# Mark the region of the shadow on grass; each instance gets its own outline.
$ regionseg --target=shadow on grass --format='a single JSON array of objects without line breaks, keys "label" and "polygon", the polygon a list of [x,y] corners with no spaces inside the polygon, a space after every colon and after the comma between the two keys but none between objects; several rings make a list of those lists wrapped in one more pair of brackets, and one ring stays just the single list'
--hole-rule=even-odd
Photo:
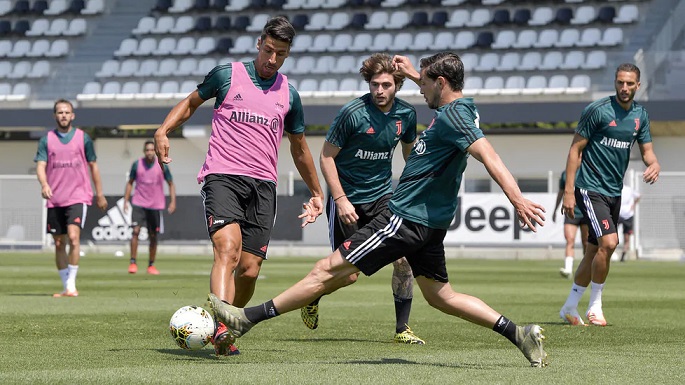
[{"label": "shadow on grass", "polygon": [[377,360],[361,360],[341,361],[340,364],[346,364],[381,365],[407,365],[430,366],[435,367],[458,368],[483,369],[489,367],[495,367],[494,365],[472,364],[446,363],[424,362],[419,362],[396,358],[382,358]]}]

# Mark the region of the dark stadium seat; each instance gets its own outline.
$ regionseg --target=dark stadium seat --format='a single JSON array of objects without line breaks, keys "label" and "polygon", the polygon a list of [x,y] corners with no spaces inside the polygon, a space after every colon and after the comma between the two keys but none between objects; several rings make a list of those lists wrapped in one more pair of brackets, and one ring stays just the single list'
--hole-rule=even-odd
[{"label": "dark stadium seat", "polygon": [[299,31],[303,31],[305,26],[309,23],[309,18],[307,14],[297,14],[292,17],[291,23],[296,30]]},{"label": "dark stadium seat", "polygon": [[224,16],[222,15],[217,18],[214,25],[214,30],[219,31],[227,31],[231,30],[232,26],[231,24],[231,20],[229,16]]},{"label": "dark stadium seat", "polygon": [[30,29],[30,23],[28,20],[22,19],[16,21],[12,32],[14,35],[25,36],[26,32]]},{"label": "dark stadium seat", "polygon": [[595,21],[598,22],[608,24],[613,24],[613,20],[616,16],[616,11],[614,7],[612,6],[605,6],[601,8],[600,8],[598,12],[597,17]]},{"label": "dark stadium seat", "polygon": [[210,7],[212,10],[223,11],[224,11],[229,2],[228,0],[214,0],[211,5]]},{"label": "dark stadium seat", "polygon": [[172,5],[172,0],[157,0],[156,4],[155,5],[152,10],[154,11],[166,13],[168,10]]},{"label": "dark stadium seat", "polygon": [[43,15],[44,11],[48,8],[48,4],[46,0],[38,0],[33,3],[33,5],[31,9],[31,13],[38,15]]},{"label": "dark stadium seat", "polygon": [[250,21],[248,16],[244,15],[240,15],[233,20],[233,29],[237,31],[245,31],[246,28],[250,25]]},{"label": "dark stadium seat", "polygon": [[208,0],[195,0],[195,1],[191,9],[191,10],[196,11],[205,11],[210,9],[210,1]]},{"label": "dark stadium seat", "polygon": [[221,54],[223,55],[227,54],[232,47],[233,47],[233,43],[232,39],[228,37],[224,37],[219,40],[216,45],[213,52],[217,54]]},{"label": "dark stadium seat", "polygon": [[557,10],[554,21],[552,22],[561,25],[569,25],[571,20],[572,18],[573,20],[573,11],[569,8],[566,7],[562,7]]},{"label": "dark stadium seat", "polygon": [[283,6],[286,2],[286,0],[268,0],[267,3],[267,7],[274,9],[279,10],[283,9]]},{"label": "dark stadium seat", "polygon": [[0,20],[0,36],[10,35],[12,31],[11,22],[8,20]]},{"label": "dark stadium seat", "polygon": [[365,1],[363,0],[348,0],[345,6],[345,7],[354,9],[355,8],[361,7],[365,6]]},{"label": "dark stadium seat", "polygon": [[350,22],[346,28],[347,29],[359,30],[364,28],[365,25],[368,21],[368,16],[364,13],[355,13],[350,21]]},{"label": "dark stadium seat", "polygon": [[257,10],[261,10],[265,8],[267,4],[267,0],[251,0],[250,4],[248,8],[250,9]]},{"label": "dark stadium seat", "polygon": [[423,11],[418,11],[413,14],[409,23],[406,27],[410,27],[421,28],[427,26],[429,22],[428,16],[427,12]]},{"label": "dark stadium seat", "polygon": [[366,6],[372,7],[375,8],[380,7],[383,0],[366,0]]},{"label": "dark stadium seat", "polygon": [[499,9],[494,12],[493,17],[491,21],[491,23],[497,26],[501,26],[505,25],[510,24],[510,15],[509,10],[505,9]]},{"label": "dark stadium seat", "polygon": [[481,49],[491,48],[492,42],[493,44],[494,38],[493,33],[489,31],[481,31],[483,32],[479,32],[475,42],[473,46],[473,48],[483,48]]},{"label": "dark stadium seat", "polygon": [[192,30],[195,32],[204,33],[210,31],[212,28],[211,22],[211,18],[208,16],[201,16],[196,19],[195,24]]},{"label": "dark stadium seat", "polygon": [[433,13],[433,14],[430,21],[430,25],[436,27],[444,27],[444,26],[448,19],[448,15],[446,11],[437,11]]},{"label": "dark stadium seat", "polygon": [[19,15],[24,15],[30,13],[30,8],[29,1],[27,0],[20,0],[15,3],[15,4],[11,12],[12,14]]},{"label": "dark stadium seat", "polygon": [[512,23],[521,26],[527,26],[529,21],[531,17],[531,13],[530,9],[524,8],[523,8],[515,11],[515,12],[512,19]]},{"label": "dark stadium seat", "polygon": [[85,8],[85,4],[84,0],[72,0],[69,6],[65,12],[66,14],[80,15],[81,11]]}]

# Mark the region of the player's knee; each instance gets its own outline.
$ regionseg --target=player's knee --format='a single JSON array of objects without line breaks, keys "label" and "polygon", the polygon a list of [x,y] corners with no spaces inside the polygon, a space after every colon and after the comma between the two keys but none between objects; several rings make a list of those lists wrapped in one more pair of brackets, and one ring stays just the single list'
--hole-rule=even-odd
[{"label": "player's knee", "polygon": [[214,260],[219,263],[237,265],[240,258],[240,254],[239,245],[234,242],[223,242],[219,243],[214,243]]}]

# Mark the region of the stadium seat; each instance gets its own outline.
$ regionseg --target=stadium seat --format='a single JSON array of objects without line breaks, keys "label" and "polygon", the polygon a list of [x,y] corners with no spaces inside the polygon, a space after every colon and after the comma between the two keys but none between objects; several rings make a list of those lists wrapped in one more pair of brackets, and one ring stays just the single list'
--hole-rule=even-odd
[{"label": "stadium seat", "polygon": [[523,76],[511,76],[507,78],[503,88],[500,91],[500,95],[510,96],[513,95],[519,95],[525,87],[525,80]]},{"label": "stadium seat", "polygon": [[302,94],[303,93],[310,93],[318,90],[318,83],[316,79],[312,79],[308,78],[302,80],[299,85],[298,91]]},{"label": "stadium seat", "polygon": [[565,92],[569,85],[569,80],[567,76],[559,74],[560,75],[553,75],[549,80],[547,87],[543,90],[543,94],[548,95],[557,94],[561,94]]},{"label": "stadium seat", "polygon": [[117,81],[108,81],[102,85],[101,92],[97,95],[96,95],[95,99],[100,100],[110,100],[114,98],[114,95],[119,93],[121,89],[121,84]]},{"label": "stadium seat", "polygon": [[335,65],[336,58],[330,55],[319,56],[317,60],[316,58],[316,63],[312,69],[310,73],[317,74],[329,74],[333,72]]},{"label": "stadium seat", "polygon": [[13,46],[11,51],[5,56],[12,58],[18,58],[25,57],[31,48],[31,43],[29,40],[25,40],[16,40]]},{"label": "stadium seat", "polygon": [[351,94],[356,91],[357,91],[358,85],[358,79],[356,78],[346,78],[340,81],[338,90],[343,92],[347,92]]},{"label": "stadium seat", "polygon": [[434,37],[433,49],[438,50],[447,50],[451,49],[454,45],[455,36],[452,32],[448,31],[442,31],[437,33]]},{"label": "stadium seat", "polygon": [[120,44],[119,48],[113,52],[114,56],[120,57],[131,56],[136,49],[138,45],[138,41],[133,38],[125,38]]},{"label": "stadium seat", "polygon": [[481,77],[475,76],[468,76],[465,77],[463,93],[467,96],[474,96],[478,94],[483,87],[483,81]]},{"label": "stadium seat", "polygon": [[47,11],[48,7],[48,2],[45,0],[36,0],[31,7],[30,13],[34,14],[35,15],[43,15],[46,9]]},{"label": "stadium seat", "polygon": [[244,15],[236,16],[233,20],[233,29],[236,31],[245,31],[246,29],[250,24],[250,20],[248,16]]},{"label": "stadium seat", "polygon": [[531,13],[530,9],[526,8],[522,8],[515,11],[513,16],[512,19],[512,23],[518,26],[527,26],[529,21],[531,18]]},{"label": "stadium seat", "polygon": [[77,36],[84,35],[87,30],[87,23],[85,19],[81,18],[73,18],[69,23],[67,30],[63,32],[63,36]]},{"label": "stadium seat", "polygon": [[585,62],[585,53],[582,51],[572,51],[568,52],[567,51],[564,61],[560,66],[560,69],[565,70],[573,70],[580,69]]},{"label": "stadium seat", "polygon": [[179,62],[177,67],[172,75],[179,76],[187,76],[192,75],[193,71],[197,68],[198,64],[196,59],[191,57],[192,58],[184,58]]},{"label": "stadium seat", "polygon": [[482,72],[487,71],[491,71],[495,70],[498,66],[499,62],[499,55],[495,53],[490,52],[484,54],[480,57],[479,64],[475,68],[476,71]]},{"label": "stadium seat", "polygon": [[13,67],[12,72],[7,75],[7,79],[20,79],[24,78],[28,75],[31,70],[31,62],[24,60],[15,63]]},{"label": "stadium seat", "polygon": [[533,44],[533,47],[538,48],[549,48],[554,47],[559,38],[559,34],[558,30],[554,29],[544,29],[539,33],[537,42]]},{"label": "stadium seat", "polygon": [[223,37],[218,40],[214,49],[212,52],[218,54],[225,54],[229,53],[230,49],[232,48],[233,42],[231,38],[229,37]]},{"label": "stadium seat", "polygon": [[367,22],[364,26],[364,29],[369,30],[376,30],[383,29],[389,24],[390,18],[388,12],[384,11],[375,11],[370,14]]},{"label": "stadium seat", "polygon": [[155,59],[146,59],[140,62],[138,69],[133,73],[133,76],[138,77],[148,77],[153,76],[157,73],[159,62]]},{"label": "stadium seat", "polygon": [[191,54],[198,55],[204,55],[209,53],[213,51],[215,47],[215,42],[213,37],[205,36],[206,37],[201,37],[197,40],[196,45],[190,52]]},{"label": "stadium seat", "polygon": [[168,8],[167,12],[172,13],[184,13],[191,9],[192,5],[192,0],[175,0],[172,6]]},{"label": "stadium seat", "polygon": [[251,23],[246,29],[246,31],[251,32],[261,32],[264,26],[268,20],[270,16],[269,14],[261,13],[253,16],[252,19]]},{"label": "stadium seat", "polygon": [[360,33],[355,36],[352,45],[348,47],[348,50],[352,52],[363,52],[367,50],[373,43],[373,36],[368,33]]},{"label": "stadium seat", "polygon": [[25,31],[25,36],[33,37],[42,36],[49,30],[50,22],[46,19],[37,19],[32,22],[29,30]]},{"label": "stadium seat", "polygon": [[231,20],[229,16],[223,15],[216,18],[213,28],[213,30],[221,32],[226,32],[231,30],[232,28]]},{"label": "stadium seat", "polygon": [[499,71],[514,71],[518,69],[521,60],[520,53],[516,52],[505,52],[501,57],[500,62],[496,70]]},{"label": "stadium seat", "polygon": [[11,101],[19,101],[23,100],[28,99],[31,94],[31,87],[28,83],[24,82],[20,82],[13,85],[12,93],[6,97],[6,100]]},{"label": "stadium seat", "polygon": [[234,46],[228,51],[231,53],[236,53],[240,54],[250,52],[255,48],[256,41],[254,37],[246,35],[243,35],[238,37],[235,41]]},{"label": "stadium seat", "polygon": [[469,11],[464,9],[455,9],[450,15],[449,20],[445,23],[445,27],[450,28],[459,28],[464,27],[469,20],[470,16]]},{"label": "stadium seat", "polygon": [[52,20],[50,27],[47,31],[44,32],[45,36],[61,36],[68,30],[69,24],[68,20],[65,18],[57,18]]},{"label": "stadium seat", "polygon": [[516,32],[509,30],[505,30],[497,33],[495,40],[491,46],[494,49],[506,49],[511,48],[516,41],[517,37]]},{"label": "stadium seat", "polygon": [[0,61],[0,79],[2,79],[7,78],[7,77],[12,71],[12,63],[8,61]]},{"label": "stadium seat", "polygon": [[157,0],[155,6],[151,9],[154,11],[164,13],[168,12],[168,10],[172,5],[172,0]]},{"label": "stadium seat", "polygon": [[17,20],[14,24],[12,31],[13,34],[19,36],[25,36],[26,32],[31,29],[30,28],[30,24],[29,20],[21,19],[22,20]]},{"label": "stadium seat", "polygon": [[405,28],[409,24],[410,20],[410,17],[407,11],[401,10],[392,12],[389,16],[389,21],[382,27],[385,29],[396,30]]},{"label": "stadium seat", "polygon": [[547,79],[543,76],[539,75],[535,75],[528,78],[526,83],[526,87],[520,91],[522,95],[537,95],[542,94],[544,90],[547,86]]},{"label": "stadium seat", "polygon": [[104,78],[116,76],[119,70],[120,62],[117,60],[110,60],[105,61],[102,65],[100,70],[94,74],[96,78]]},{"label": "stadium seat", "polygon": [[470,0],[442,0],[441,3],[442,6],[456,6],[466,2]]},{"label": "stadium seat", "polygon": [[154,99],[169,99],[174,97],[179,91],[179,85],[177,81],[172,80],[168,80],[161,83],[160,87],[159,92],[155,94]]},{"label": "stadium seat", "polygon": [[158,81],[146,81],[141,84],[140,90],[138,94],[134,96],[134,99],[152,99],[157,92],[158,94],[160,86]]},{"label": "stadium seat", "polygon": [[312,56],[300,56],[297,60],[297,66],[293,67],[290,71],[290,73],[298,75],[305,75],[311,73],[316,64],[316,59]]},{"label": "stadium seat", "polygon": [[561,31],[558,41],[554,45],[555,47],[560,48],[569,48],[574,46],[580,39],[580,33],[578,29],[573,28],[569,28]]},{"label": "stadium seat", "polygon": [[334,94],[332,93],[338,90],[338,88],[339,84],[337,79],[332,79],[328,78],[330,79],[325,79],[320,82],[319,85],[318,91],[323,94],[320,96],[325,96]]},{"label": "stadium seat", "polygon": [[471,53],[466,53],[462,55],[460,55],[460,56],[466,72],[473,71],[474,69],[478,64],[479,60],[478,55]]},{"label": "stadium seat", "polygon": [[490,10],[488,9],[480,8],[475,10],[471,13],[469,21],[466,24],[466,26],[471,27],[482,27],[486,25],[490,22],[491,18]]},{"label": "stadium seat", "polygon": [[623,24],[632,23],[638,21],[639,13],[637,5],[633,4],[625,4],[620,7],[616,16],[613,20],[613,24]]},{"label": "stadium seat", "polygon": [[45,53],[49,51],[50,45],[50,41],[46,39],[40,39],[34,41],[30,51],[26,53],[26,57],[36,58],[37,57],[42,57]]},{"label": "stadium seat", "polygon": [[176,38],[172,37],[166,37],[159,40],[156,48],[152,53],[153,55],[158,56],[164,56],[171,55],[175,49],[177,44]]},{"label": "stadium seat", "polygon": [[614,46],[622,44],[623,40],[623,29],[618,27],[612,27],[606,29],[603,34],[601,41],[598,42],[598,45],[607,47],[610,46]]},{"label": "stadium seat", "polygon": [[435,27],[436,28],[440,28],[444,27],[448,19],[448,15],[446,11],[442,10],[438,10],[433,13],[429,22],[429,26]]},{"label": "stadium seat", "polygon": [[318,53],[327,52],[333,43],[333,35],[326,33],[320,33],[315,35],[312,42],[311,46],[308,47],[307,52],[313,52]]},{"label": "stadium seat", "polygon": [[154,28],[156,23],[156,19],[150,16],[146,16],[141,18],[138,22],[137,27],[130,31],[135,35],[143,35],[151,33],[152,29]]},{"label": "stadium seat", "polygon": [[162,16],[157,19],[154,28],[152,28],[150,32],[156,34],[164,34],[169,33],[174,26],[175,22],[175,18],[171,16]]},{"label": "stadium seat", "polygon": [[511,23],[509,10],[507,9],[497,9],[493,14],[492,19],[490,23],[498,27],[505,26]]},{"label": "stadium seat", "polygon": [[328,50],[330,52],[344,52],[348,51],[348,48],[352,46],[353,42],[353,36],[347,33],[336,33],[334,37],[333,42],[331,46]]},{"label": "stadium seat", "polygon": [[338,56],[334,63],[334,65],[331,70],[332,73],[337,74],[344,74],[353,73],[357,72],[361,64],[357,62],[356,57],[349,55]]},{"label": "stadium seat", "polygon": [[329,24],[324,28],[327,30],[343,30],[346,26],[350,24],[350,16],[345,12],[336,12],[330,15]]},{"label": "stadium seat", "polygon": [[197,88],[197,84],[195,81],[191,80],[187,80],[180,83],[179,88],[179,93],[186,95],[187,95],[196,90]]},{"label": "stadium seat", "polygon": [[595,14],[595,10],[594,6],[589,5],[585,6],[581,6],[576,9],[574,17],[570,20],[570,24],[575,25],[584,25],[590,23],[595,20],[596,15]]},{"label": "stadium seat", "polygon": [[355,13],[350,20],[349,24],[345,27],[345,29],[349,29],[356,30],[364,29],[364,27],[368,21],[368,16],[364,13]]},{"label": "stadium seat", "polygon": [[12,2],[9,0],[1,0],[0,3],[0,16],[3,16],[9,14],[12,10]]},{"label": "stadium seat", "polygon": [[533,13],[531,18],[528,23],[531,26],[543,26],[548,24],[554,19],[554,15],[553,10],[549,7],[544,6],[540,7],[537,7]]},{"label": "stadium seat", "polygon": [[85,7],[81,12],[82,15],[94,15],[103,13],[104,9],[104,0],[88,0],[85,5]]},{"label": "stadium seat", "polygon": [[229,12],[236,11],[241,11],[248,7],[250,3],[250,0],[231,0],[225,8],[225,11]]},{"label": "stadium seat", "polygon": [[99,82],[89,81],[84,86],[83,90],[77,96],[77,100],[93,100],[96,94],[99,94],[101,90],[101,85]]},{"label": "stadium seat", "polygon": [[139,61],[136,59],[126,59],[120,63],[119,69],[115,76],[118,77],[131,77],[135,74],[138,69],[139,65]]},{"label": "stadium seat", "polygon": [[284,10],[296,10],[301,9],[303,8],[306,1],[307,0],[287,0],[283,7]]},{"label": "stadium seat", "polygon": [[53,0],[49,2],[49,8],[44,11],[44,15],[54,16],[59,15],[63,13],[67,10],[68,6],[67,2],[64,0]]},{"label": "stadium seat", "polygon": [[521,59],[521,63],[518,68],[519,70],[532,71],[538,69],[541,64],[542,60],[540,52],[526,52]]},{"label": "stadium seat", "polygon": [[598,69],[603,68],[607,65],[607,60],[606,51],[592,51],[587,54],[585,62],[581,67],[584,69]]},{"label": "stadium seat", "polygon": [[84,0],[72,0],[66,10],[65,13],[69,14],[76,15],[80,14],[83,9],[85,8],[85,4]]},{"label": "stadium seat", "polygon": [[614,19],[616,16],[616,11],[614,7],[612,6],[604,6],[599,9],[599,10],[597,14],[597,19],[596,17],[595,22],[597,22],[605,24],[612,24]]},{"label": "stadium seat", "polygon": [[544,70],[558,70],[563,62],[563,56],[562,52],[558,51],[548,51],[544,56],[540,65],[537,69]]},{"label": "stadium seat", "polygon": [[311,35],[300,34],[296,35],[292,45],[290,51],[294,53],[300,53],[305,52],[311,47],[313,43],[313,39]]},{"label": "stadium seat", "polygon": [[491,48],[494,40],[493,35],[493,33],[489,31],[482,31],[477,34],[476,40],[472,47],[472,48],[489,49]]},{"label": "stadium seat", "polygon": [[591,80],[589,76],[585,74],[579,74],[573,76],[570,82],[569,86],[565,91],[565,93],[570,94],[581,94],[589,91],[591,86]]},{"label": "stadium seat", "polygon": [[208,0],[195,0],[191,9],[194,11],[200,12],[207,11],[210,9],[210,1]]},{"label": "stadium seat", "polygon": [[592,27],[590,28],[586,28],[582,33],[580,39],[576,42],[576,46],[581,47],[593,47],[599,44],[599,42],[601,39],[602,35],[601,31],[597,28]]},{"label": "stadium seat", "polygon": [[558,8],[553,21],[551,21],[555,24],[565,26],[565,25],[569,25],[573,17],[573,12],[570,8],[566,7],[562,7]]},{"label": "stadium seat", "polygon": [[324,9],[337,9],[343,7],[347,2],[347,0],[326,0],[322,5],[323,10]]},{"label": "stadium seat", "polygon": [[417,11],[412,14],[412,15],[407,25],[407,27],[419,28],[424,28],[429,25],[429,20],[428,13],[424,11]]},{"label": "stadium seat", "polygon": [[[412,41],[408,48],[411,50],[421,51],[422,50],[428,50],[434,46],[434,37],[432,32],[419,32],[414,35],[413,43]],[[395,46],[395,43],[392,45]],[[400,36],[399,34],[396,36]]]},{"label": "stadium seat", "polygon": [[504,79],[500,76],[492,76],[485,79],[483,86],[478,95],[486,96],[490,96],[499,94],[504,87]]},{"label": "stadium seat", "polygon": [[132,55],[137,56],[145,56],[150,55],[156,50],[157,46],[157,42],[155,38],[150,37],[146,37],[138,42],[138,46]]},{"label": "stadium seat", "polygon": [[0,36],[10,35],[12,31],[12,25],[10,21],[8,20],[0,20]]},{"label": "stadium seat", "polygon": [[292,17],[291,22],[296,31],[304,31],[306,27],[309,23],[309,16],[306,14],[300,13],[302,14],[297,14]]},{"label": "stadium seat", "polygon": [[217,66],[217,62],[214,58],[208,57],[207,57],[200,60],[197,67],[192,74],[192,75],[203,76],[209,73],[213,68]]},{"label": "stadium seat", "polygon": [[132,100],[135,94],[138,94],[140,90],[140,83],[137,81],[128,81],[123,83],[119,93],[116,94],[114,98],[117,100]]},{"label": "stadium seat", "polygon": [[[407,32],[399,32],[394,36],[393,41],[389,49],[390,51],[395,52],[402,52],[408,50],[412,44],[415,34]],[[428,38],[432,42],[432,36]]]},{"label": "stadium seat", "polygon": [[453,47],[451,48],[458,49],[466,49],[471,47],[475,44],[476,38],[474,33],[470,31],[464,31],[464,30],[457,33],[453,42]]},{"label": "stadium seat", "polygon": [[195,46],[195,38],[188,36],[184,36],[177,40],[176,47],[172,52],[173,55],[189,55],[191,51]]},{"label": "stadium seat", "polygon": [[329,23],[329,14],[326,12],[317,12],[312,14],[310,20],[308,24],[303,27],[307,31],[319,31],[324,30]]},{"label": "stadium seat", "polygon": [[392,45],[393,41],[393,34],[385,32],[380,33],[376,33],[374,37],[372,46],[366,47],[371,51],[382,52],[389,51]]},{"label": "stadium seat", "polygon": [[529,48],[533,47],[537,40],[537,31],[530,29],[519,31],[515,42],[511,43],[511,47],[516,49]]}]

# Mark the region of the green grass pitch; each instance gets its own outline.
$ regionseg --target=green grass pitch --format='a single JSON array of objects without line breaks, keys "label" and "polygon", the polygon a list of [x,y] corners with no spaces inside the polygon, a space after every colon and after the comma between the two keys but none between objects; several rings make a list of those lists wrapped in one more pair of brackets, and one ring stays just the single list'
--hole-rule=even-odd
[{"label": "green grass pitch", "polygon": [[[180,350],[169,337],[168,322],[174,311],[184,305],[205,305],[212,258],[208,255],[160,255],[157,263],[161,276],[148,276],[142,267],[137,275],[127,274],[128,259],[105,255],[88,255],[81,260],[78,282],[79,298],[51,298],[61,288],[52,253],[0,253],[0,384],[13,384],[251,384],[681,384],[685,382],[685,263],[633,261],[613,264],[603,298],[608,327],[573,327],[562,324],[557,314],[571,286],[557,274],[562,261],[449,259],[448,266],[452,286],[459,291],[477,296],[517,323],[540,323],[545,330],[551,365],[543,369],[529,368],[526,360],[508,340],[488,330],[431,309],[416,288],[410,323],[416,334],[428,342],[424,347],[393,344],[394,310],[390,286],[391,267],[387,267],[372,277],[361,277],[359,282],[322,299],[320,328],[312,332],[303,325],[296,311],[262,323],[237,342],[242,355],[216,358],[211,348],[193,352]],[[274,257],[264,263],[252,305],[268,300],[304,276],[316,260],[312,258]],[[589,294],[585,294],[579,310],[584,313]],[[143,268],[147,260],[145,254],[138,261]]]}]

